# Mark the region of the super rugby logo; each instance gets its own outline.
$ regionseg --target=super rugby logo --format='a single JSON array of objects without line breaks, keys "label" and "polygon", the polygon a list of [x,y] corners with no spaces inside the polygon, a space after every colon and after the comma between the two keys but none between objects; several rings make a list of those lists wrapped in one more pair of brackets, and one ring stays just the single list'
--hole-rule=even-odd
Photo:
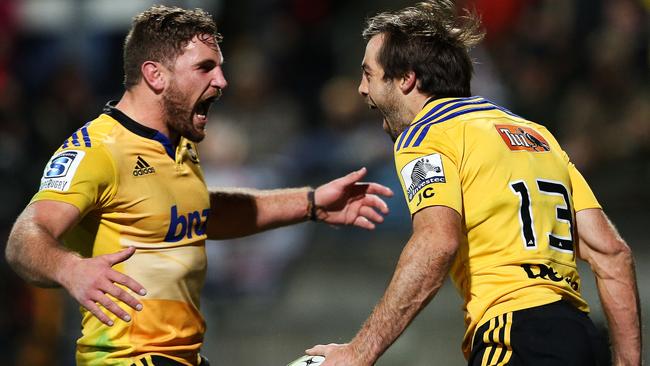
[{"label": "super rugby logo", "polygon": [[67,191],[78,167],[85,154],[85,151],[73,150],[67,150],[54,155],[46,166],[41,181],[39,190],[50,190]]},{"label": "super rugby logo", "polygon": [[[404,185],[407,192],[407,196],[409,201],[413,199],[421,189],[433,183],[445,183],[446,181],[441,156],[438,154],[433,154],[424,156],[411,161],[400,171]],[[429,196],[433,196],[432,192]]]},{"label": "super rugby logo", "polygon": [[510,150],[515,151],[544,152],[551,151],[548,143],[543,136],[531,128],[527,127],[508,125],[495,125],[496,129]]}]

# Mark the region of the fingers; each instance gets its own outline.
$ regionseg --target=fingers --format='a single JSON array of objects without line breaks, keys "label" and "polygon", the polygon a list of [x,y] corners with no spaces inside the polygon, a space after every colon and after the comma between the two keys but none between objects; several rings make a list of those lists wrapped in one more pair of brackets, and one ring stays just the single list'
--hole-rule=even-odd
[{"label": "fingers", "polygon": [[[111,283],[105,291],[117,299],[125,303],[134,309],[139,311],[142,310],[143,306],[139,301],[126,291],[119,287]],[[137,291],[133,288],[139,288],[138,292],[142,295],[147,294],[143,287],[135,281],[129,277],[125,275],[118,272],[114,272],[108,277],[112,282],[119,283],[126,286],[132,290]],[[127,285],[128,282],[131,285]]]},{"label": "fingers", "polygon": [[109,279],[114,282],[121,284],[127,287],[134,292],[142,296],[146,295],[146,289],[139,283],[132,278],[128,276],[116,271],[112,271],[110,275],[109,274]]},{"label": "fingers", "polygon": [[336,346],[337,346],[337,344],[331,343],[332,344],[324,345],[317,345],[309,349],[305,350],[305,354],[312,356],[317,356],[319,355],[327,357],[327,353],[328,354],[330,349]]},{"label": "fingers", "polygon": [[[85,267],[81,270],[83,274],[81,278],[89,278],[83,286],[85,295],[81,295],[79,299],[81,304],[103,323],[112,327],[113,322],[101,309],[98,305],[100,305],[121,319],[127,322],[131,320],[131,316],[116,303],[122,302],[134,309],[140,311],[144,307],[130,292],[118,285],[122,285],[134,292],[144,296],[147,292],[142,285],[130,277],[111,268],[115,264],[123,262],[132,256],[135,252],[135,247],[130,247],[115,253],[104,255],[89,259]],[[106,295],[112,295],[113,299]]]},{"label": "fingers", "polygon": [[131,256],[135,253],[136,249],[135,247],[129,247],[125,249],[115,253],[109,254],[103,256],[110,264],[112,266],[116,264],[124,261],[131,257]]},{"label": "fingers", "polygon": [[384,214],[388,214],[389,210],[388,206],[384,200],[379,197],[375,195],[367,195],[364,199],[363,203],[365,207],[366,206],[374,207]]},{"label": "fingers", "polygon": [[364,217],[368,220],[374,223],[381,223],[384,221],[384,217],[378,213],[372,208],[367,206],[362,206],[359,211],[359,215]]},{"label": "fingers", "polygon": [[92,300],[90,300],[90,299],[80,304],[83,306],[89,311],[97,318],[103,323],[109,326],[111,326],[114,324],[112,320],[104,313],[100,310],[99,306]]},{"label": "fingers", "polygon": [[123,320],[129,322],[131,319],[130,315],[120,307],[107,296],[103,294],[99,295],[97,301],[105,308]]},{"label": "fingers", "polygon": [[362,216],[359,216],[354,220],[353,225],[362,228],[369,230],[373,230],[376,227],[375,224],[370,221],[366,218]]},{"label": "fingers", "polygon": [[366,193],[371,194],[375,194],[384,196],[388,197],[392,197],[394,193],[392,191],[390,188],[380,184],[376,183],[358,183],[360,184],[367,185],[366,192]]},{"label": "fingers", "polygon": [[356,171],[352,172],[345,176],[341,178],[340,178],[344,184],[345,185],[350,185],[355,183],[362,179],[366,174],[368,170],[364,167],[362,167],[362,168]]}]

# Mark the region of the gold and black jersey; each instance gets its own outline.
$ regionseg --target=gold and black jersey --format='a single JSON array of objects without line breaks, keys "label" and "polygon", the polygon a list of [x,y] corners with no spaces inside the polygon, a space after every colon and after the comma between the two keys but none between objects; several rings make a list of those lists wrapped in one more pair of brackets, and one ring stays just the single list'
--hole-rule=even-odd
[{"label": "gold and black jersey", "polygon": [[576,267],[574,213],[583,209],[600,207],[587,183],[546,128],[517,116],[505,109],[481,97],[430,100],[408,128],[399,136],[394,146],[396,166],[410,212],[414,215],[424,207],[442,205],[456,210],[462,217],[464,237],[450,274],[464,301],[467,331],[463,342],[463,352],[468,356],[474,330],[488,320],[505,313],[566,299],[585,312],[589,308],[580,293],[580,280]]},{"label": "gold and black jersey", "polygon": [[167,138],[159,132],[139,124],[109,104],[99,117],[80,128],[57,150],[45,168],[39,191],[31,201],[53,200],[65,202],[77,206],[84,219],[63,237],[66,245],[88,257],[117,252],[129,246],[137,247],[135,255],[113,268],[132,277],[147,289],[148,295],[139,298],[144,308],[139,313],[124,305],[120,306],[131,314],[131,322],[124,322],[105,310],[114,321],[112,328],[105,325],[82,307],[82,335],[77,344],[77,365],[131,365],[141,354],[160,354],[187,365],[196,364],[205,329],[204,321],[199,311],[199,295],[204,281],[206,262],[204,243],[210,206],[208,194],[194,143],[182,138],[175,150]]}]

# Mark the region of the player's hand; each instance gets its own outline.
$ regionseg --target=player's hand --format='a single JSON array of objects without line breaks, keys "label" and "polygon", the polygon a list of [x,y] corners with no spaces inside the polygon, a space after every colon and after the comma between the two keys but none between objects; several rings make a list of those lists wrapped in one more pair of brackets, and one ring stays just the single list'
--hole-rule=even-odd
[{"label": "player's hand", "polygon": [[325,361],[320,366],[370,366],[374,364],[374,362],[370,360],[366,360],[350,343],[342,344],[338,344],[332,343],[327,345],[317,345],[305,351],[306,355],[320,355],[325,357]]},{"label": "player's hand", "polygon": [[134,309],[140,311],[143,305],[127,291],[116,285],[120,284],[141,295],[147,294],[145,288],[133,279],[113,269],[112,266],[128,259],[135,253],[135,247],[130,247],[118,252],[91,258],[81,258],[77,257],[64,268],[65,275],[61,283],[76,300],[102,322],[111,327],[114,322],[100,309],[99,304],[112,313],[127,322],[131,320],[131,316],[106,295],[109,294]]},{"label": "player's hand", "polygon": [[375,223],[381,223],[384,219],[382,215],[388,214],[389,210],[385,202],[378,195],[389,197],[394,194],[388,187],[375,183],[363,183],[359,182],[367,173],[366,167],[318,187],[315,191],[316,212],[318,220],[335,225],[353,225],[367,229],[375,229]]}]

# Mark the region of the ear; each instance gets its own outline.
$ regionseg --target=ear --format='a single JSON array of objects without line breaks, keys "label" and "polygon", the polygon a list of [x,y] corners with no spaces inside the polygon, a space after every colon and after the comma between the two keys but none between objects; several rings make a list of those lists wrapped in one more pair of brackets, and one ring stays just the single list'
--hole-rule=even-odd
[{"label": "ear", "polygon": [[407,94],[413,90],[417,85],[417,79],[415,74],[413,71],[409,71],[400,79],[399,84],[400,90],[405,94]]},{"label": "ear", "polygon": [[165,86],[165,79],[164,67],[160,63],[152,61],[147,61],[142,64],[141,68],[142,78],[153,91],[158,94],[164,90]]}]

